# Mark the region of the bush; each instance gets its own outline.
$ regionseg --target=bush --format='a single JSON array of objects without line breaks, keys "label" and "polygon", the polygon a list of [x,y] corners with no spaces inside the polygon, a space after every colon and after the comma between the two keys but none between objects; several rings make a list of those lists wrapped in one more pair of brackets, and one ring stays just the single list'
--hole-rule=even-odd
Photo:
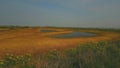
[{"label": "bush", "polygon": [[6,57],[2,59],[4,60],[0,61],[0,68],[35,68],[35,66],[32,62],[31,57],[29,54],[27,54],[24,56],[14,56],[10,54],[8,54],[5,56]]}]

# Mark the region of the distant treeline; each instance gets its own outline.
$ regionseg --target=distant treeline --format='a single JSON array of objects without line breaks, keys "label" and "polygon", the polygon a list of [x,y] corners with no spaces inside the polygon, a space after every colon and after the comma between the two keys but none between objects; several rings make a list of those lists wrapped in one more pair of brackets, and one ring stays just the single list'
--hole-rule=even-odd
[{"label": "distant treeline", "polygon": [[0,26],[0,28],[18,28],[27,27],[31,27],[29,26]]},{"label": "distant treeline", "polygon": [[120,28],[98,28],[86,27],[87,28],[83,27],[85,28],[81,27],[53,27],[47,26],[43,28],[51,28],[62,29],[66,29],[79,30],[96,30],[103,31],[107,31],[120,32]]},{"label": "distant treeline", "polygon": [[[86,27],[87,28],[83,27],[85,28],[81,27],[63,27],[49,26],[45,26],[41,28],[51,28],[62,29],[66,29],[79,30],[96,30],[103,31],[107,31],[120,32],[120,28],[98,28]],[[6,26],[0,26],[0,28],[11,28],[9,29],[18,28],[40,28],[42,26],[16,26],[18,25],[14,26],[16,25],[12,26],[14,25],[8,26],[4,25]]]}]

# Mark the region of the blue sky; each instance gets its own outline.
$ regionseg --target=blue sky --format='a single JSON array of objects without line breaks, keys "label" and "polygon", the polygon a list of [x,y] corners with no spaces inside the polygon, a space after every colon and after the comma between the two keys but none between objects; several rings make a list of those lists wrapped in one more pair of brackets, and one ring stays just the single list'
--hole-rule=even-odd
[{"label": "blue sky", "polygon": [[0,0],[0,25],[22,25],[27,26],[25,25],[36,26],[55,26],[72,27],[94,27],[103,28],[101,27],[108,28],[120,28],[120,0]]}]

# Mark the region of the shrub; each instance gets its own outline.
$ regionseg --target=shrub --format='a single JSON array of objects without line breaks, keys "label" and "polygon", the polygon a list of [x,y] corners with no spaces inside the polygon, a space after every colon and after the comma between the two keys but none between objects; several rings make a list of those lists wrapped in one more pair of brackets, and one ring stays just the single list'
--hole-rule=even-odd
[{"label": "shrub", "polygon": [[31,56],[28,54],[27,54],[24,56],[13,56],[12,54],[8,54],[2,59],[4,60],[0,61],[0,68],[35,68],[35,64],[33,62],[32,64]]}]

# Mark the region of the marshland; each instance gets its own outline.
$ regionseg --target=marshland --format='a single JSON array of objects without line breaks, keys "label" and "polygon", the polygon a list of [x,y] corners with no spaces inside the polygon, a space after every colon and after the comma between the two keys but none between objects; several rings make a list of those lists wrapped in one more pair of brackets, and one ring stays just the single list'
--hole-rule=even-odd
[{"label": "marshland", "polygon": [[120,0],[0,0],[0,68],[120,68]]},{"label": "marshland", "polygon": [[10,27],[2,28],[1,26],[0,39],[0,57],[1,59],[0,64],[1,68],[54,68],[99,68],[119,68],[120,62],[120,30],[118,29],[95,29],[75,28],[63,28],[57,27],[59,28],[53,27],[18,27],[20,28],[14,27]]}]

